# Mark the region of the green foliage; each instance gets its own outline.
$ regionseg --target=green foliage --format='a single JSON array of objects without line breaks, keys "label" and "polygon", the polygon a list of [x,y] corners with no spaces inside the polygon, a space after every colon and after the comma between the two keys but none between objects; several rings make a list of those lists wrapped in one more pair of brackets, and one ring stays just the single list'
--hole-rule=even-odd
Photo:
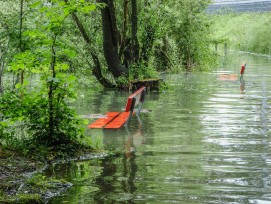
[{"label": "green foliage", "polygon": [[[143,15],[144,22],[144,26],[151,24],[152,28],[154,29],[155,35],[154,49],[152,53],[154,58],[153,63],[160,70],[182,68],[188,69],[205,70],[214,65],[216,58],[209,46],[211,39],[211,22],[205,11],[210,1],[208,0],[195,1],[181,0],[172,2],[170,1],[163,1],[163,3],[159,2],[151,4]],[[141,42],[146,44],[146,30],[141,30]]]},{"label": "green foliage", "polygon": [[[26,151],[26,152],[35,150],[40,151],[45,147],[46,148],[74,153],[80,145],[79,139],[83,137],[84,129],[84,121],[78,117],[75,111],[69,107],[69,101],[76,98],[75,90],[74,86],[76,78],[73,74],[69,73],[70,65],[64,60],[74,58],[77,54],[74,49],[66,44],[61,38],[64,32],[63,27],[64,22],[68,15],[76,10],[83,12],[88,12],[94,10],[96,6],[87,2],[81,1],[71,1],[67,4],[63,1],[52,1],[50,5],[42,4],[42,1],[38,1],[28,6],[33,10],[37,10],[40,15],[38,19],[47,23],[41,24],[37,22],[31,26],[34,27],[23,32],[24,41],[29,43],[23,51],[15,53],[13,59],[9,64],[9,71],[17,75],[23,73],[24,80],[17,84],[14,90],[6,91],[0,98],[0,115],[2,118],[0,132],[3,139],[2,144],[9,147]],[[39,78],[39,82],[34,88],[30,88],[28,84],[27,77],[37,75]],[[44,153],[48,153],[45,149]]]},{"label": "green foliage", "polygon": [[215,39],[227,39],[229,43],[229,47],[232,49],[253,52],[265,54],[270,54],[271,50],[271,44],[270,40],[271,30],[271,23],[270,25],[271,17],[271,13],[229,13],[222,15],[216,15],[212,16],[214,19],[215,25],[213,34]]},{"label": "green foliage", "polygon": [[69,91],[67,87],[71,86],[71,81],[68,85],[67,80],[73,77],[66,77],[66,79],[60,78],[52,78],[48,79],[48,83],[51,79],[58,87],[54,93],[54,97],[53,101],[54,105],[53,113],[54,123],[54,134],[49,138],[49,120],[48,99],[47,94],[48,88],[46,84],[43,85],[38,92],[31,91],[31,92],[23,90],[25,88],[20,88],[20,91],[16,92],[5,93],[0,99],[0,103],[1,111],[4,116],[4,120],[1,121],[2,131],[7,141],[15,139],[16,131],[10,131],[10,127],[22,127],[30,137],[24,138],[29,145],[27,149],[35,149],[37,144],[54,147],[60,150],[63,150],[61,144],[66,145],[81,138],[83,135],[83,121],[77,117],[75,111],[70,108],[67,103],[67,99],[74,97],[74,92]]},{"label": "green foliage", "polygon": [[205,0],[201,1],[187,1],[185,0],[181,2],[182,9],[182,13],[180,14],[180,18],[178,18],[176,28],[175,26],[173,35],[176,35],[176,39],[183,64],[189,69],[195,67],[199,69],[205,69],[211,64],[212,60],[212,56],[209,47],[210,39],[210,22],[205,14],[205,10],[209,2]]},{"label": "green foliage", "polygon": [[[131,66],[129,70],[129,81],[138,80],[138,79],[141,80],[147,78],[153,78],[158,77],[157,74],[158,76],[157,72],[154,67],[151,67],[151,65],[147,66],[143,64],[139,64],[137,65]],[[151,63],[151,60],[150,61]]]}]

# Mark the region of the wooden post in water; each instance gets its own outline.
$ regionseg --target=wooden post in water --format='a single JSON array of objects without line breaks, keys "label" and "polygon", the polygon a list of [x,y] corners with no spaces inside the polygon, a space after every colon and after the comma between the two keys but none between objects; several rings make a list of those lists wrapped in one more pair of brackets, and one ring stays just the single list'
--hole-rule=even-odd
[{"label": "wooden post in water", "polygon": [[240,73],[240,81],[242,85],[244,82],[243,76],[245,71],[246,63],[244,63],[241,68]]}]

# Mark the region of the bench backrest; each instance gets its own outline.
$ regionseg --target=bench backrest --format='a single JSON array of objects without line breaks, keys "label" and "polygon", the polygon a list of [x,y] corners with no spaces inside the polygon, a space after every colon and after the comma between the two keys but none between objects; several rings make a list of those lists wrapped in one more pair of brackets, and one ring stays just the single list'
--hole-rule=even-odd
[{"label": "bench backrest", "polygon": [[131,113],[133,112],[135,107],[138,105],[139,105],[137,112],[137,114],[139,114],[142,107],[143,102],[144,102],[146,92],[146,88],[144,87],[142,87],[130,96],[128,97],[126,105],[125,112],[131,112]]}]

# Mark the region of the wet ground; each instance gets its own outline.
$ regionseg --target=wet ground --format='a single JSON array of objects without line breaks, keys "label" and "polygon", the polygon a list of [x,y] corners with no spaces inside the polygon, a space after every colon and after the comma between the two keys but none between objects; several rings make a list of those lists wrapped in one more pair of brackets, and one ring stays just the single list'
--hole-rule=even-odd
[{"label": "wet ground", "polygon": [[36,171],[37,169],[41,168],[42,164],[38,162],[34,162],[26,159],[18,154],[18,153],[7,150],[3,150],[0,146],[0,190],[1,194],[11,195],[15,195],[22,184],[26,179],[26,175],[30,175],[31,173]]}]

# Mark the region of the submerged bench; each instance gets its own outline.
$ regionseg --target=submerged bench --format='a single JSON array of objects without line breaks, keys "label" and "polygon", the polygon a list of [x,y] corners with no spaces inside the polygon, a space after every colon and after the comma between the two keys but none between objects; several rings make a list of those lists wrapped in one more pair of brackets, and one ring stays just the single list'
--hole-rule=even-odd
[{"label": "submerged bench", "polygon": [[133,114],[135,107],[138,106],[138,108],[136,113],[138,116],[140,112],[143,104],[146,92],[146,87],[142,87],[130,96],[128,97],[126,105],[125,110],[124,112],[108,112],[105,114],[106,118],[100,118],[98,119],[88,126],[88,128],[96,128],[117,129],[128,123],[130,119]]}]

